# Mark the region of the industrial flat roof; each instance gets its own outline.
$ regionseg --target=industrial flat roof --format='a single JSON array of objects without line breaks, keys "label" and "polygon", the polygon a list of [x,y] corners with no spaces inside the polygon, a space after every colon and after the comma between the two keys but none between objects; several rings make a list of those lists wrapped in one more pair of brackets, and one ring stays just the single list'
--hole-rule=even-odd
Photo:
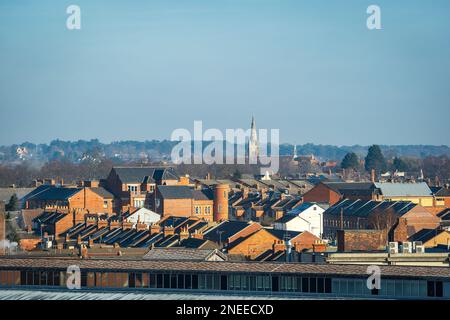
[{"label": "industrial flat roof", "polygon": [[[313,275],[320,275],[355,276],[368,277],[367,265],[312,264],[294,263],[250,262],[217,262],[203,261],[199,262],[187,261],[156,261],[108,259],[69,259],[51,258],[47,257],[43,258],[8,258],[0,258],[0,269],[23,269],[28,268],[51,269],[65,269],[69,266],[76,265],[83,269],[94,270],[117,270],[118,272],[135,271],[173,271],[192,272],[196,273],[203,272],[244,273],[267,273],[286,274],[293,273]],[[445,278],[450,280],[450,268],[446,267],[397,266],[384,266],[380,265],[381,277],[430,278]]]},{"label": "industrial flat roof", "polygon": [[39,289],[34,288],[30,289],[0,289],[0,300],[94,300],[224,300],[253,300],[257,299],[272,300],[284,300],[288,299],[301,300],[334,299],[339,300],[339,298],[333,297],[308,296],[292,295],[287,294],[275,296],[262,293],[258,295],[253,293],[249,294],[229,293],[225,294],[215,293],[187,292],[166,292],[161,292],[161,289],[149,291],[147,288],[145,292],[134,291],[130,293],[130,290],[124,291],[105,292],[90,290],[71,290],[49,289]]}]

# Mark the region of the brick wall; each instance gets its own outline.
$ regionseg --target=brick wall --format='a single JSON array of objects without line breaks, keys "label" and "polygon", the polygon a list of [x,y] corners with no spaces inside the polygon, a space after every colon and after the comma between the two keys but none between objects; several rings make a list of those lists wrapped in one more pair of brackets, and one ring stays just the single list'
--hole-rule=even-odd
[{"label": "brick wall", "polygon": [[39,242],[40,244],[40,239],[20,239],[19,244],[20,248],[23,250],[27,251],[31,251],[38,247]]},{"label": "brick wall", "polygon": [[163,214],[161,215],[167,215],[184,217],[188,217],[192,215],[193,205],[193,200],[191,199],[168,199],[166,200],[161,200],[162,210],[162,212],[156,212],[161,213]]},{"label": "brick wall", "polygon": [[[213,200],[194,200],[193,202],[192,215],[199,218],[204,219],[209,222],[213,222],[213,207],[214,205]],[[195,211],[195,207],[198,206],[201,210],[200,214],[196,214]],[[207,211],[207,208],[209,208],[209,211]]]},{"label": "brick wall", "polygon": [[306,202],[319,202],[328,203],[331,205],[333,205],[341,200],[341,195],[322,183],[320,183],[317,185],[309,191],[303,196],[303,201]]},{"label": "brick wall", "polygon": [[113,210],[112,205],[112,201],[107,199],[108,203],[107,208],[104,208],[104,198],[99,195],[88,188],[85,188],[79,192],[69,199],[69,203],[70,209],[85,209],[92,213],[105,213],[112,214]]},{"label": "brick wall", "polygon": [[339,252],[363,251],[384,250],[387,243],[387,232],[384,230],[337,230],[337,244]]},{"label": "brick wall", "polygon": [[233,255],[242,255],[251,259],[252,259],[264,252],[268,250],[272,250],[274,242],[280,240],[274,236],[269,232],[263,229],[262,229],[249,236],[245,239],[233,247],[228,250],[228,254]]},{"label": "brick wall", "polygon": [[301,251],[307,249],[312,249],[314,244],[318,241],[322,240],[321,239],[313,234],[307,231],[304,231],[299,235],[291,239],[291,243],[294,247],[296,251]]},{"label": "brick wall", "polygon": [[393,237],[393,241],[397,241],[401,242],[406,241],[414,234],[423,229],[434,229],[438,227],[440,223],[440,219],[423,207],[419,205],[417,205],[407,213],[400,218],[396,227],[394,227]]}]

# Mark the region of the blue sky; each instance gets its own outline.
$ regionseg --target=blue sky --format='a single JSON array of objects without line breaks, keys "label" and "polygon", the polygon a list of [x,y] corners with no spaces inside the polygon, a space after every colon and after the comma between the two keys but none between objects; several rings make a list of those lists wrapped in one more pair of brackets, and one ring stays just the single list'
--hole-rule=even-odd
[{"label": "blue sky", "polygon": [[[102,141],[168,139],[175,128],[192,129],[194,120],[203,120],[205,128],[248,128],[253,113],[259,128],[279,128],[281,142],[347,145],[358,144],[449,144],[448,123],[450,116],[450,0],[421,1],[417,0],[380,1],[351,0],[347,1],[265,0],[138,0],[118,1],[80,0],[64,1],[0,0],[0,145],[28,141],[38,143],[59,139],[70,140],[98,138]],[[369,31],[366,27],[366,9],[371,3],[381,6],[382,30]],[[81,31],[66,30],[66,9],[71,3],[81,6]]]}]

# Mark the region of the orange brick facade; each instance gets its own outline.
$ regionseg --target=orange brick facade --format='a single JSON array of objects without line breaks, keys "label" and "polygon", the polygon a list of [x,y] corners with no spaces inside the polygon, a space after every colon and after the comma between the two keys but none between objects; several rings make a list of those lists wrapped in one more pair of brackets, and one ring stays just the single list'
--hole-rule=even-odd
[{"label": "orange brick facade", "polygon": [[85,187],[67,199],[49,200],[38,200],[32,199],[26,204],[27,209],[40,209],[38,208],[68,212],[73,212],[73,210],[85,210],[86,212],[97,213],[106,213],[111,216],[113,212],[113,200],[104,198],[90,189]]},{"label": "orange brick facade", "polygon": [[156,207],[156,212],[165,215],[173,216],[188,217],[192,215],[193,207],[193,199],[165,199],[159,198],[160,204],[159,208],[157,202]]},{"label": "orange brick facade", "polygon": [[23,250],[27,251],[31,251],[37,248],[37,247],[41,241],[40,239],[20,239],[19,243],[19,247]]},{"label": "orange brick facade", "polygon": [[280,240],[265,229],[261,229],[250,236],[245,239],[235,246],[228,250],[228,254],[233,255],[241,255],[252,259],[264,252],[273,248],[274,242]]},{"label": "orange brick facade", "polygon": [[314,202],[329,203],[330,205],[331,206],[340,201],[342,197],[341,195],[324,184],[323,183],[319,183],[319,184],[306,193],[303,197],[303,201],[306,202]]},{"label": "orange brick facade", "polygon": [[321,240],[320,238],[311,233],[307,231],[305,231],[295,237],[291,240],[291,244],[294,246],[295,250],[299,252],[306,249],[312,249],[315,243]]},{"label": "orange brick facade", "polygon": [[417,206],[410,210],[409,212],[398,219],[398,223],[395,227],[393,234],[393,241],[403,242],[404,241],[408,241],[408,238],[419,231],[423,229],[434,229],[438,227],[440,223],[440,219],[421,206],[417,205]]},{"label": "orange brick facade", "polygon": [[[253,259],[268,250],[279,251],[285,250],[286,246],[283,240],[278,238],[267,230],[262,228],[251,234],[235,245],[228,249],[228,254],[245,256],[246,258]],[[320,238],[306,231],[291,239],[291,245],[299,252],[306,249],[312,249],[315,243],[320,242]]]},{"label": "orange brick facade", "polygon": [[337,230],[337,244],[339,252],[366,251],[380,250],[384,250],[387,244],[387,230]]},{"label": "orange brick facade", "polygon": [[88,188],[83,188],[82,190],[73,196],[69,200],[69,213],[74,209],[83,209],[91,213],[106,213],[110,216],[113,212],[113,203],[112,199],[105,199]]}]

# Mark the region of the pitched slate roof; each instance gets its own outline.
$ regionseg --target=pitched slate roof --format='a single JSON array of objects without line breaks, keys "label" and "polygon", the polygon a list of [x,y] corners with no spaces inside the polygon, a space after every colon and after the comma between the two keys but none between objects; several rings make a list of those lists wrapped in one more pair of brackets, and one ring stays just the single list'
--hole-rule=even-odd
[{"label": "pitched slate roof", "polygon": [[437,214],[438,217],[442,219],[440,220],[446,221],[450,220],[450,208],[447,208]]},{"label": "pitched slate roof", "polygon": [[347,197],[350,196],[370,196],[376,189],[375,185],[370,182],[355,182],[351,183],[347,182],[323,182],[323,184],[327,186],[336,192],[341,194]]},{"label": "pitched slate roof", "polygon": [[67,215],[66,213],[54,212],[43,212],[43,213],[33,219],[33,221],[47,225],[49,224],[53,224],[65,217]]},{"label": "pitched slate roof", "polygon": [[212,246],[218,246],[213,242],[211,241],[206,239],[188,238],[187,239],[183,239],[180,244],[180,247],[190,248],[194,248],[197,249],[207,244],[209,244]]},{"label": "pitched slate roof", "polygon": [[450,197],[450,188],[443,186],[445,187],[431,187],[431,188],[433,192],[436,196],[445,197]]},{"label": "pitched slate roof", "polygon": [[249,193],[247,197],[240,200],[232,206],[235,207],[241,207],[246,208],[251,207],[252,203],[256,203],[260,201],[261,199],[262,198],[260,193]]},{"label": "pitched slate roof", "polygon": [[424,182],[416,183],[392,183],[384,182],[380,183],[378,181],[375,185],[381,192],[383,196],[391,197],[412,196],[432,196],[433,194],[431,190],[428,185]]},{"label": "pitched slate roof", "polygon": [[296,237],[301,234],[301,232],[295,231],[281,230],[265,228],[265,230],[272,234],[272,235],[276,237],[280,240],[290,240]]},{"label": "pitched slate roof", "polygon": [[204,239],[210,240],[216,242],[220,241],[218,240],[224,241],[230,237],[241,231],[246,228],[250,225],[250,223],[241,221],[225,221],[212,228],[207,230],[204,234]]},{"label": "pitched slate roof", "polygon": [[81,188],[73,188],[61,187],[50,186],[50,187],[45,189],[40,192],[36,193],[28,198],[28,200],[40,200],[44,201],[51,200],[66,200],[82,190]]},{"label": "pitched slate roof", "polygon": [[178,180],[179,178],[172,168],[156,168],[153,177],[153,179],[157,181],[162,180]]},{"label": "pitched slate roof", "polygon": [[301,213],[306,210],[315,205],[315,203],[311,202],[305,202],[300,205],[292,209],[287,213],[290,215],[297,215]]},{"label": "pitched slate roof", "polygon": [[145,178],[152,180],[147,182],[154,182],[153,177],[156,168],[146,167],[114,167],[113,169],[119,177],[122,183],[143,183]]},{"label": "pitched slate roof", "polygon": [[149,183],[162,180],[178,180],[178,177],[172,168],[150,167],[114,167],[113,169],[119,177],[122,183]]},{"label": "pitched slate roof", "polygon": [[436,229],[422,229],[413,235],[407,240],[412,241],[420,241],[424,243],[430,240],[444,232],[448,232],[448,231],[441,229],[442,230]]},{"label": "pitched slate roof", "polygon": [[192,199],[193,197],[193,191],[190,187],[186,186],[172,186],[162,185],[157,187],[157,189],[161,195],[164,199]]},{"label": "pitched slate roof", "polygon": [[112,194],[102,187],[98,187],[96,188],[91,188],[89,189],[100,196],[105,199],[114,199],[114,196]]},{"label": "pitched slate roof", "polygon": [[293,214],[288,213],[290,214],[286,214],[280,218],[275,221],[275,223],[286,223],[294,219],[299,218],[298,216],[299,215]]},{"label": "pitched slate roof", "polygon": [[213,191],[210,189],[205,189],[201,190],[192,190],[192,192],[194,200],[213,200],[214,198]]}]

